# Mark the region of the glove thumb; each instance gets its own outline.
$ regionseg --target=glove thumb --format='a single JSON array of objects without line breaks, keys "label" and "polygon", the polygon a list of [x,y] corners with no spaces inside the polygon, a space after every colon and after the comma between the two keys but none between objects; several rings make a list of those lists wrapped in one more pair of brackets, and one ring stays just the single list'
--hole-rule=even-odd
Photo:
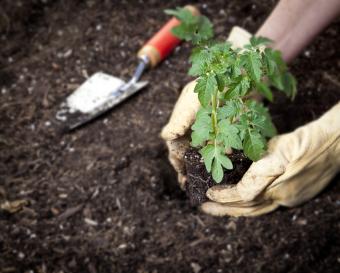
[{"label": "glove thumb", "polygon": [[237,191],[243,201],[251,201],[255,199],[259,195],[277,178],[284,173],[287,162],[280,157],[274,154],[269,154],[260,160],[252,164],[241,180],[237,185]]}]

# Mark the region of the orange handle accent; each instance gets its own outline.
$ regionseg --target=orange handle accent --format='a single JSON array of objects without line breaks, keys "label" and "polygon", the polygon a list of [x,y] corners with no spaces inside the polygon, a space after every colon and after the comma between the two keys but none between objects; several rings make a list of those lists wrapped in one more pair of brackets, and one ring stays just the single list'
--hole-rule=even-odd
[{"label": "orange handle accent", "polygon": [[[151,65],[153,67],[166,58],[171,52],[181,41],[180,39],[175,36],[171,33],[171,29],[176,26],[180,24],[179,20],[175,18],[172,18],[146,43],[138,53],[138,57],[145,55],[150,59]],[[191,6],[185,6],[193,15],[199,15],[199,11],[195,7]]]}]

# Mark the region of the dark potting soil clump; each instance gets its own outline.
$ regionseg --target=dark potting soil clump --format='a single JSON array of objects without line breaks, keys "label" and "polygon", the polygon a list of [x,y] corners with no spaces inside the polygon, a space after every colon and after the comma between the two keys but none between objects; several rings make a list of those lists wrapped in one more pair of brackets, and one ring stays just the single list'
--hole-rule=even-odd
[{"label": "dark potting soil clump", "polygon": [[[197,206],[206,201],[207,201],[206,192],[209,188],[215,185],[219,185],[213,180],[212,175],[207,172],[202,157],[196,148],[189,148],[184,157],[186,166],[187,176],[186,189],[186,193],[189,198],[190,202],[192,206]],[[240,180],[251,164],[251,160],[250,160],[241,152],[236,150],[232,154],[228,156],[233,163],[234,168],[231,170],[226,170],[222,182],[219,184],[236,184]]]}]

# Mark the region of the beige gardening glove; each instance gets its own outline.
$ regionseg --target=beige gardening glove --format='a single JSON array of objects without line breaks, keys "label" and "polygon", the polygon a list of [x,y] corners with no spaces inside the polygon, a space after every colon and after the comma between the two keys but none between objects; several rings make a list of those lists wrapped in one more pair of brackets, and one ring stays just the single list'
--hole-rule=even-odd
[{"label": "beige gardening glove", "polygon": [[[198,97],[194,90],[196,82],[192,81],[184,87],[179,98],[176,103],[169,121],[162,131],[161,136],[166,142],[169,152],[169,160],[178,174],[178,181],[182,189],[184,189],[186,179],[185,174],[185,168],[183,160],[184,154],[190,143],[190,129],[195,119],[196,114],[200,107]],[[238,47],[242,47],[250,41],[251,34],[239,27],[233,27],[227,40],[236,48]]]},{"label": "beige gardening glove", "polygon": [[312,198],[325,188],[340,169],[340,102],[317,120],[299,128],[290,133],[275,137],[269,142],[268,153],[264,158],[252,164],[240,182],[236,185],[214,186],[207,191],[207,196],[212,202],[206,202],[200,207],[204,212],[216,216],[256,216],[270,212],[281,206],[291,207],[299,205]]}]

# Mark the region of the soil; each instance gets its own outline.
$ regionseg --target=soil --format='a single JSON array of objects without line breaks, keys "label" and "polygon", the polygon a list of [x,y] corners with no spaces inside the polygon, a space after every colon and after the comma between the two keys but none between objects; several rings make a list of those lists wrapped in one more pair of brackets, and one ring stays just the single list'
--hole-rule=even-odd
[{"label": "soil", "polygon": [[[197,206],[206,201],[207,201],[206,192],[211,186],[217,185],[212,178],[211,174],[208,173],[203,162],[202,156],[200,154],[197,149],[191,148],[185,153],[184,159],[186,168],[187,180],[185,187],[186,187],[186,193],[189,199],[192,206]],[[250,166],[252,162],[240,151],[235,150],[232,154],[228,155],[233,164],[233,170],[225,170],[224,176],[220,184],[235,184],[241,179],[243,175]]]},{"label": "soil", "polygon": [[[314,199],[299,207],[290,209],[282,208],[270,214],[256,218],[216,218],[203,214],[189,205],[189,200],[177,185],[176,176],[168,162],[166,148],[158,134],[167,121],[181,89],[191,78],[187,75],[190,46],[184,42],[162,65],[142,76],[151,83],[147,88],[95,122],[69,134],[60,134],[54,120],[59,104],[89,75],[100,70],[128,80],[136,64],[136,53],[140,47],[168,18],[161,10],[187,4],[184,0],[169,1],[21,0],[2,0],[0,4],[0,196],[0,272],[83,272],[139,272],[337,272],[339,268],[340,238],[339,225],[340,176],[335,177],[329,187]],[[291,66],[299,82],[299,93],[293,104],[278,94],[270,109],[280,133],[289,131],[321,115],[340,99],[339,21],[335,21],[317,38]],[[254,32],[269,14],[276,1],[254,0],[192,1],[213,21],[218,39],[224,39],[234,24]]]}]

